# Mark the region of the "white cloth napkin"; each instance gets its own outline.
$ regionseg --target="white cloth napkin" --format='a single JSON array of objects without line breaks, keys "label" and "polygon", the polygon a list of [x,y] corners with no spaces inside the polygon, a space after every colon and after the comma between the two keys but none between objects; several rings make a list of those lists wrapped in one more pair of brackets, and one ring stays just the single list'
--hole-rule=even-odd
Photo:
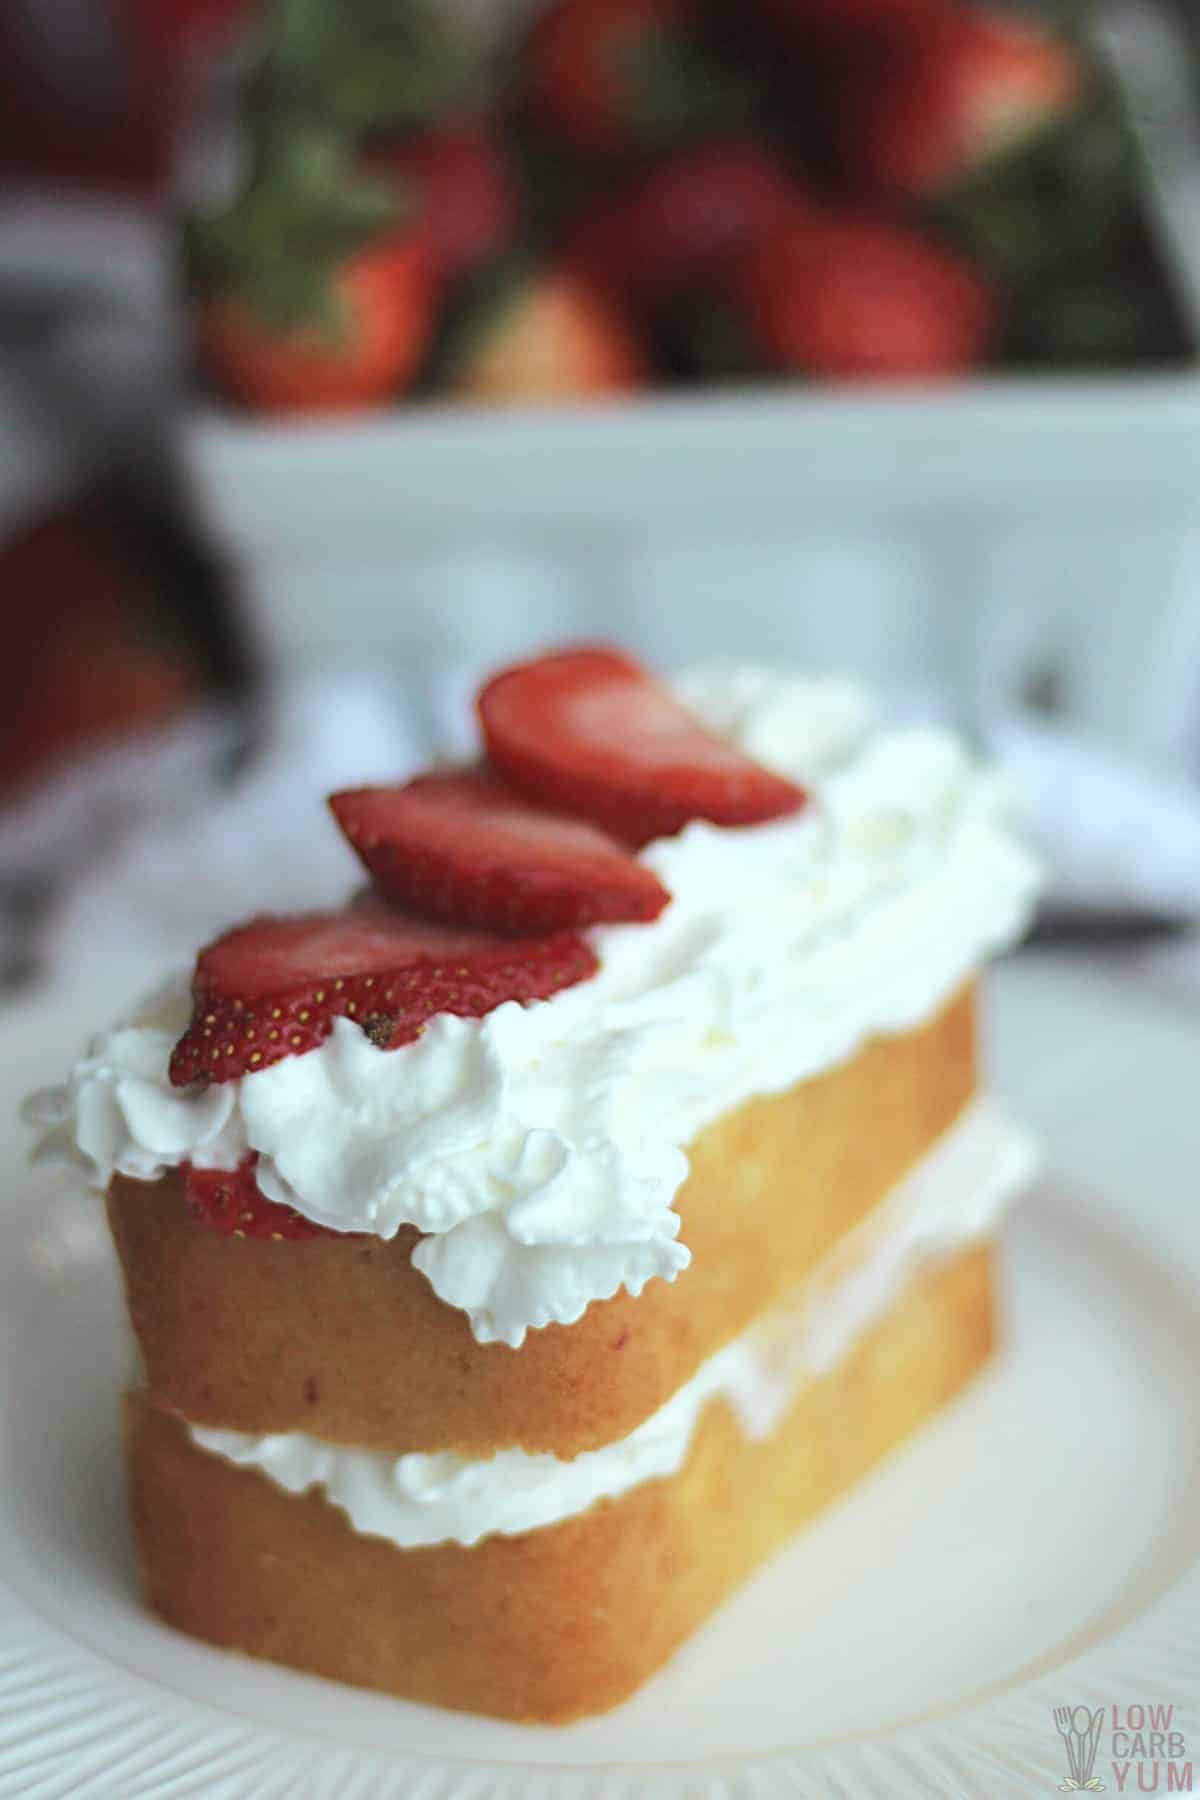
[{"label": "white cloth napkin", "polygon": [[1200,786],[1140,765],[1067,728],[1026,716],[1010,715],[1000,719],[986,734],[989,747],[1009,772],[1024,803],[1030,834],[1041,850],[1050,875],[1049,902],[1061,912],[1200,920]]},{"label": "white cloth napkin", "polygon": [[172,968],[191,962],[196,946],[255,911],[294,910],[339,903],[361,868],[325,810],[325,795],[339,787],[402,778],[426,755],[427,745],[385,682],[349,673],[331,680],[301,679],[267,697],[258,745],[235,780],[220,784],[212,773],[233,739],[228,719],[202,719],[123,751],[76,763],[18,811],[0,819],[0,865],[9,877],[57,878],[57,897],[34,927],[33,953],[55,983],[86,982],[90,969],[128,956],[133,943],[145,956],[148,986]]}]

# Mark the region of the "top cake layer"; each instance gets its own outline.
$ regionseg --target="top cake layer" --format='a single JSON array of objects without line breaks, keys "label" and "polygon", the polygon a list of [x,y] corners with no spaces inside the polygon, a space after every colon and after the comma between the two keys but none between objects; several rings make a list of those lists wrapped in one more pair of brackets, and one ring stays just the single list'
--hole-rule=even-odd
[{"label": "top cake layer", "polygon": [[389,1238],[406,1225],[422,1233],[412,1259],[442,1301],[466,1313],[476,1340],[520,1345],[529,1327],[578,1321],[591,1302],[678,1272],[689,1260],[673,1201],[688,1172],[684,1147],[710,1122],[752,1096],[779,1092],[846,1059],[869,1036],[908,1029],[931,1017],[985,956],[1018,937],[1029,915],[1037,872],[1010,830],[1002,787],[946,732],[882,730],[858,687],[743,670],[682,677],[676,691],[714,729],[810,790],[807,808],[775,823],[731,828],[696,822],[639,852],[673,897],[654,923],[593,928],[598,974],[533,1005],[503,1004],[479,1020],[440,1015],[403,1048],[382,1050],[345,1018],[319,1048],[225,1083],[182,1090],[171,1086],[167,1066],[188,1009],[181,983],[95,1043],[63,1088],[40,1100],[49,1143],[76,1156],[102,1188],[115,1173],[146,1181],[183,1162],[230,1168],[253,1149],[262,1192],[326,1226]]},{"label": "top cake layer", "polygon": [[173,1172],[152,1183],[114,1178],[107,1207],[148,1387],[155,1399],[194,1423],[249,1432],[301,1431],[326,1441],[391,1453],[450,1450],[475,1459],[510,1446],[567,1457],[622,1439],[665,1402],[713,1355],[795,1288],[962,1121],[976,1091],[974,1003],[969,987],[917,1030],[873,1041],[840,1065],[779,1095],[757,1096],[713,1122],[688,1146],[690,1173],[675,1202],[694,1259],[678,1280],[591,1304],[578,1322],[529,1333],[520,1351],[474,1341],[466,1315],[441,1303],[412,1263],[414,1232],[405,1226],[392,1241],[324,1232],[301,1242],[221,1236],[193,1218]]}]

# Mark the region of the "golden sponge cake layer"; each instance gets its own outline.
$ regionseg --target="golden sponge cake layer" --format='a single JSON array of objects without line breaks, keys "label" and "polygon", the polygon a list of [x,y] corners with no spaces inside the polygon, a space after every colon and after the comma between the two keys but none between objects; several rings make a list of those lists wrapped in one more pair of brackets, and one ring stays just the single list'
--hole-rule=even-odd
[{"label": "golden sponge cake layer", "polygon": [[416,1234],[405,1229],[393,1240],[331,1236],[285,1243],[218,1236],[190,1217],[176,1174],[151,1184],[116,1178],[107,1206],[150,1393],[194,1422],[252,1432],[301,1432],[330,1441],[392,1452],[451,1449],[473,1457],[511,1446],[569,1456],[622,1438],[665,1403],[705,1360],[805,1277],[835,1242],[868,1214],[950,1126],[972,1097],[976,1082],[974,992],[969,986],[920,1029],[869,1043],[854,1058],[779,1095],[756,1098],[712,1123],[689,1148],[691,1171],[677,1202],[693,1263],[671,1284],[652,1280],[637,1299],[625,1294],[592,1305],[577,1323],[530,1331],[521,1350],[475,1342],[464,1314],[441,1303],[409,1259]]},{"label": "golden sponge cake layer", "polygon": [[163,1619],[194,1636],[314,1673],[421,1701],[524,1721],[560,1722],[616,1705],[652,1673],[754,1567],[917,1427],[981,1365],[993,1344],[992,1253],[984,1244],[922,1273],[834,1370],[803,1384],[780,1427],[767,1440],[748,1441],[725,1402],[712,1401],[701,1416],[683,1467],[554,1525],[514,1537],[493,1536],[472,1549],[451,1543],[407,1551],[357,1532],[317,1492],[294,1497],[262,1476],[196,1448],[182,1422],[138,1391],[128,1397],[127,1436],[133,1517],[146,1595]]}]

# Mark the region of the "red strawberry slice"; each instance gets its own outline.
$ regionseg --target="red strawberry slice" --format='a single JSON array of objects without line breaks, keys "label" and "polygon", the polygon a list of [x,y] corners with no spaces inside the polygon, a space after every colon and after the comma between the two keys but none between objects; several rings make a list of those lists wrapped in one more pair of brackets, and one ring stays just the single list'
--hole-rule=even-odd
[{"label": "red strawberry slice", "polygon": [[723,825],[747,825],[792,813],[805,803],[805,791],[747,758],[729,744],[709,734],[632,658],[605,647],[561,651],[502,672],[484,686],[477,704],[490,757],[502,774],[533,797],[594,820],[633,844],[674,833],[698,817]]},{"label": "red strawberry slice", "polygon": [[261,1239],[298,1240],[334,1234],[289,1207],[271,1201],[258,1188],[256,1179],[257,1153],[250,1153],[233,1170],[203,1169],[186,1162],[182,1167],[184,1200],[197,1220],[219,1235]]},{"label": "red strawberry slice", "polygon": [[230,931],[200,953],[193,982],[194,1016],[171,1056],[170,1076],[174,1085],[231,1079],[317,1047],[329,1035],[336,1017],[352,1018],[379,1048],[392,1049],[416,1039],[426,1022],[440,1012],[480,1018],[506,1000],[539,1000],[594,973],[598,962],[584,939],[568,932],[521,940],[437,925],[405,915],[375,900],[350,909],[288,917],[262,916]]},{"label": "red strawberry slice", "polygon": [[352,790],[336,794],[329,800],[336,819],[384,894],[417,912],[456,923],[517,932],[536,932],[619,921],[655,919],[671,897],[661,883],[620,844],[598,828],[534,806],[487,771],[463,770],[423,775],[403,786]]}]

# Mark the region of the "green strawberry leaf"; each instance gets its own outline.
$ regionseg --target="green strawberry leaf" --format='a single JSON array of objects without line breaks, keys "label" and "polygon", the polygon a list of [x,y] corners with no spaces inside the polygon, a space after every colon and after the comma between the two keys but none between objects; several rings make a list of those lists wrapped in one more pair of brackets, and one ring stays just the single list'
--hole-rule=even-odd
[{"label": "green strawberry leaf", "polygon": [[363,173],[339,137],[324,130],[276,130],[260,135],[240,189],[226,207],[194,216],[186,223],[185,248],[190,279],[201,292],[234,292],[265,322],[280,332],[308,325],[335,337],[346,325],[334,278],[349,258],[384,233],[402,224],[406,208],[394,182]]},{"label": "green strawberry leaf", "polygon": [[1140,172],[1135,144],[1110,95],[1100,95],[1097,101],[973,174],[938,199],[930,210],[930,224],[939,232],[1007,279],[1025,280],[1107,255],[1139,204]]},{"label": "green strawberry leaf", "polygon": [[1135,279],[1123,281],[1108,273],[1067,281],[1016,298],[1006,345],[1010,361],[1061,367],[1114,367],[1172,362],[1183,354],[1177,328],[1163,297],[1141,287]]},{"label": "green strawberry leaf", "polygon": [[471,78],[465,48],[451,30],[440,7],[411,0],[274,0],[261,44],[259,79],[279,107],[309,116],[320,115],[346,129],[358,131],[420,125],[463,96]]}]

